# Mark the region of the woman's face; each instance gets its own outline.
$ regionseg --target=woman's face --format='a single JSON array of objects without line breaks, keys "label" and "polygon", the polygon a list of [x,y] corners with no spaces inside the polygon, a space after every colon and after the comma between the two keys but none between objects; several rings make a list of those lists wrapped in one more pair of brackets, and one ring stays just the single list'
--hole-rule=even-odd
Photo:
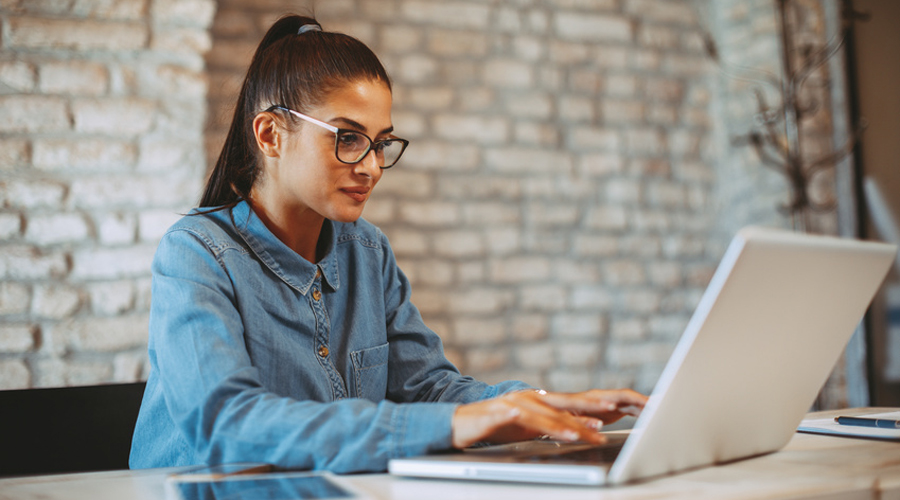
[{"label": "woman's face", "polygon": [[[268,164],[265,178],[267,197],[295,216],[311,210],[322,217],[341,222],[353,222],[361,216],[365,204],[384,171],[377,164],[374,152],[370,151],[361,161],[355,164],[342,163],[335,157],[335,133],[314,124],[295,119],[285,112],[285,119],[293,119],[297,124],[284,134],[276,165]],[[343,86],[328,94],[321,104],[306,110],[305,114],[339,128],[361,132],[374,141],[388,137],[392,131],[391,115],[392,95],[386,83],[376,80],[360,80]]]}]

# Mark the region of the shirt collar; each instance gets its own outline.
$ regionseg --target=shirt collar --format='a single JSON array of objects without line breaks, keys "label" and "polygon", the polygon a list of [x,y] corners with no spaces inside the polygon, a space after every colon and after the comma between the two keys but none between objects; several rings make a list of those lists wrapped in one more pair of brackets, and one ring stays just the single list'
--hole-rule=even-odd
[{"label": "shirt collar", "polygon": [[317,264],[311,263],[295,252],[275,236],[255,213],[246,201],[241,201],[232,210],[232,217],[237,231],[256,255],[267,267],[272,272],[288,285],[304,295],[309,291],[316,279],[317,270],[321,272],[324,284],[332,290],[336,290],[340,287],[338,261],[336,255],[336,234],[332,221],[325,219],[320,238],[327,238],[324,256]]}]

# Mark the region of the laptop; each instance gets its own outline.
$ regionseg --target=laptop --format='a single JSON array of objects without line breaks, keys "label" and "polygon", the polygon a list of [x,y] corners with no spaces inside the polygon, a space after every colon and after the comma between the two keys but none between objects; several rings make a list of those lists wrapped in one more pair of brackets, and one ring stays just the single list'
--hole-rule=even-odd
[{"label": "laptop", "polygon": [[600,447],[540,440],[470,449],[460,452],[389,460],[389,473],[401,476],[591,485],[614,485],[674,472],[756,456],[779,450],[790,440],[832,370],[892,264],[898,248],[893,245],[795,233],[782,230],[749,227],[735,235],[631,432],[608,432],[610,444]]}]

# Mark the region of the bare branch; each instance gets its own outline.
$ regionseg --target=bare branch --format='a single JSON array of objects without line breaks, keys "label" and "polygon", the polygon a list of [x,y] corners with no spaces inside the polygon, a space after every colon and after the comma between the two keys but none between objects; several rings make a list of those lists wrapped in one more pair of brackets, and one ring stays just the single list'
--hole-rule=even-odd
[{"label": "bare branch", "polygon": [[786,160],[770,154],[761,138],[762,136],[757,133],[751,135],[751,139],[750,143],[753,147],[756,153],[763,165],[783,174],[785,173],[788,164]]},{"label": "bare branch", "polygon": [[861,121],[853,131],[850,136],[841,147],[810,162],[806,168],[806,170],[811,176],[825,168],[833,165],[843,158],[851,154],[856,144],[867,127],[866,121]]}]

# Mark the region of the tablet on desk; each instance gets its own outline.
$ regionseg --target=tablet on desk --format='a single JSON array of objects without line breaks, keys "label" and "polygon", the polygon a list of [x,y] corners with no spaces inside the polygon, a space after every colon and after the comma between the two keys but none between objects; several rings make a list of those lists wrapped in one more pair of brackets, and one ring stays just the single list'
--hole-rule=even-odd
[{"label": "tablet on desk", "polygon": [[199,479],[188,474],[179,474],[171,476],[166,484],[166,500],[299,500],[344,499],[363,500],[369,498],[332,474],[325,472],[294,472],[290,473],[245,474],[230,475],[214,479]]},{"label": "tablet on desk", "polygon": [[229,464],[206,465],[198,466],[181,471],[174,474],[169,477],[170,480],[180,482],[205,482],[222,479],[230,476],[250,474],[259,474],[272,472],[272,468],[271,464],[261,463],[227,463]]}]

